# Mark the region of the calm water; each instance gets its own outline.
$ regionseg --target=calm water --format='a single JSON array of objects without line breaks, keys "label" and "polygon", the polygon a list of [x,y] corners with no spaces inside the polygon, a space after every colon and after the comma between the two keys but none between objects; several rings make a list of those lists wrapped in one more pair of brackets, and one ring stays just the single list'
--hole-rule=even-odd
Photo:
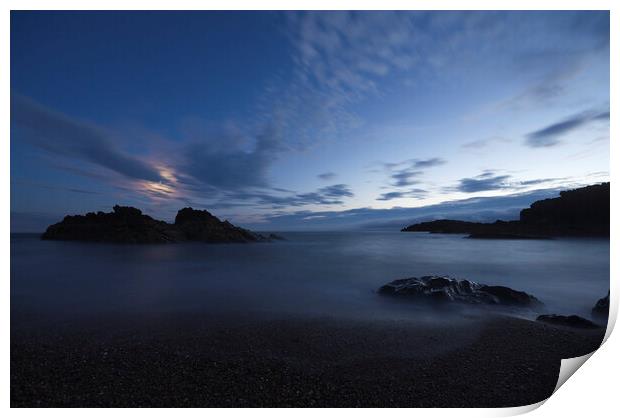
[{"label": "calm water", "polygon": [[545,241],[491,240],[468,240],[461,236],[390,232],[354,232],[308,233],[282,233],[289,240],[280,242],[242,245],[221,245],[191,244],[134,246],[41,241],[35,236],[15,235],[11,237],[11,310],[15,312],[50,318],[56,315],[67,315],[119,313],[128,314],[177,312],[234,313],[238,312],[340,316],[403,317],[421,314],[418,307],[377,296],[374,292],[379,286],[394,279],[419,275],[444,274],[490,284],[504,285],[534,294],[545,303],[548,311],[556,313],[573,313],[588,316],[591,306],[609,290],[609,240],[562,239]]}]

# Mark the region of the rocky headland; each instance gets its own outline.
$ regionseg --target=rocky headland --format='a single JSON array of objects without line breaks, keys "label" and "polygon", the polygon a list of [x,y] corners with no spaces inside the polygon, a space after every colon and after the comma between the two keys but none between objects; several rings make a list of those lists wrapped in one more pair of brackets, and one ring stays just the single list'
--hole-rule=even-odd
[{"label": "rocky headland", "polygon": [[268,241],[282,239],[274,234],[266,236],[254,232],[234,225],[227,221],[222,221],[207,211],[190,208],[182,208],[177,214],[173,224],[158,220],[144,214],[137,208],[120,206],[116,205],[110,213],[99,212],[82,215],[67,216],[60,222],[49,226],[41,238],[45,240],[63,240],[140,244],[151,243],[170,243],[190,241],[213,243],[242,243]]},{"label": "rocky headland", "polygon": [[529,208],[521,210],[519,220],[511,221],[498,220],[492,223],[484,223],[445,219],[419,223],[402,228],[402,232],[421,232],[459,234],[468,234],[470,238],[503,239],[541,239],[564,236],[583,237],[609,237],[610,231],[610,183],[603,183],[572,190],[561,192],[558,198],[546,199],[534,202]]}]

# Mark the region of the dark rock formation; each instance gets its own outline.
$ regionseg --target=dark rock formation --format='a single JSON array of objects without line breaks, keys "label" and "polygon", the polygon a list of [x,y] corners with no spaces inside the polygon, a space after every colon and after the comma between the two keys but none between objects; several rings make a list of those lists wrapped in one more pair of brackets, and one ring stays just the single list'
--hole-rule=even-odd
[{"label": "dark rock formation", "polygon": [[595,317],[607,319],[609,315],[609,310],[610,292],[608,292],[607,296],[598,300],[592,310],[592,315]]},{"label": "dark rock formation", "polygon": [[521,210],[519,221],[503,221],[499,220],[493,223],[482,223],[453,220],[439,220],[415,224],[402,229],[403,232],[419,232],[469,234],[469,238],[506,239],[537,239],[558,236],[609,236],[610,204],[610,183],[604,183],[573,190],[561,192],[559,198],[547,199],[535,202],[529,208]]},{"label": "dark rock formation", "polygon": [[196,210],[192,208],[183,208],[176,214],[174,226],[183,233],[187,240],[216,243],[231,242],[236,242],[240,243],[267,240],[266,238],[253,232],[236,226],[227,221],[221,221],[206,210]]},{"label": "dark rock formation", "polygon": [[116,205],[111,213],[88,213],[84,215],[67,216],[59,223],[49,226],[41,238],[47,240],[67,240],[120,243],[168,243],[186,241],[197,241],[213,243],[241,243],[246,242],[269,241],[276,238],[273,234],[267,237],[236,226],[227,221],[222,221],[208,212],[189,208],[181,209],[177,214],[174,225],[156,220],[144,214],[138,209],[131,207],[124,207]]},{"label": "dark rock formation", "polygon": [[423,299],[440,302],[458,302],[474,304],[483,304],[528,307],[535,307],[543,304],[532,295],[503,286],[490,286],[467,280],[460,280],[443,276],[424,276],[419,278],[414,277],[392,281],[378,289],[378,293],[384,295]]},{"label": "dark rock formation", "polygon": [[551,315],[542,315],[538,316],[536,320],[542,322],[554,325],[556,325],[576,328],[593,329],[600,327],[591,321],[576,315],[565,316],[561,315],[549,314]]},{"label": "dark rock formation", "polygon": [[116,205],[111,213],[100,212],[83,215],[67,216],[60,222],[49,226],[41,238],[47,240],[70,240],[100,242],[127,243],[160,243],[175,242],[183,239],[173,227],[165,222],[155,220],[149,216],[145,215],[138,209],[131,207],[124,207]]},{"label": "dark rock formation", "polygon": [[602,236],[610,236],[610,183],[605,183],[562,192],[558,198],[541,200],[533,203],[530,207],[521,211],[520,216],[520,222],[525,225],[536,230],[540,230],[552,235],[568,235],[579,236],[583,235]]}]

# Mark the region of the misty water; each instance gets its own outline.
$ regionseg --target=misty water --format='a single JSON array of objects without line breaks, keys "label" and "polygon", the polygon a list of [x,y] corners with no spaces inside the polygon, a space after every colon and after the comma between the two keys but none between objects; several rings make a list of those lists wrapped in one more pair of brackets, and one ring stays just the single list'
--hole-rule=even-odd
[{"label": "misty water", "polygon": [[[379,286],[395,279],[423,275],[448,275],[493,285],[504,285],[533,294],[545,303],[545,311],[553,313],[576,314],[589,317],[591,308],[609,290],[609,241],[588,239],[522,240],[474,240],[455,235],[416,233],[355,231],[351,232],[310,232],[282,233],[286,241],[255,244],[230,244],[120,245],[50,241],[41,241],[36,235],[11,235],[11,310],[22,317],[45,318],[114,314],[183,313],[188,312],[209,315],[244,313],[259,314],[324,316],[350,318],[405,318],[437,313],[412,302],[402,303],[374,293]],[[514,311],[515,315],[534,318],[538,312]]]}]

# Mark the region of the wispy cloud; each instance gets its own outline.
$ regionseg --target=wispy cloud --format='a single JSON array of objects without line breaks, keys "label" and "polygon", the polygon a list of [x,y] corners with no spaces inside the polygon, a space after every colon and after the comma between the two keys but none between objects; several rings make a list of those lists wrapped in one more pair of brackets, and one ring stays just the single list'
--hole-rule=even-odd
[{"label": "wispy cloud", "polygon": [[384,169],[388,171],[390,178],[390,185],[394,187],[406,187],[418,184],[422,181],[418,178],[423,175],[426,169],[427,169],[446,164],[446,161],[437,157],[426,159],[411,159],[399,162],[389,163],[383,163]]},{"label": "wispy cloud", "polygon": [[477,151],[491,146],[495,144],[505,143],[509,143],[512,141],[509,139],[497,136],[481,139],[464,143],[461,147],[466,150]]},{"label": "wispy cloud", "polygon": [[11,127],[19,138],[33,145],[38,148],[63,157],[79,159],[100,166],[132,179],[158,182],[167,180],[162,177],[157,169],[141,159],[131,156],[117,148],[109,138],[105,131],[93,124],[72,119],[65,115],[43,106],[27,98],[12,94],[11,99]]},{"label": "wispy cloud", "polygon": [[525,144],[530,147],[536,148],[545,147],[551,147],[561,143],[560,137],[593,122],[609,120],[610,115],[610,111],[598,111],[590,110],[572,116],[541,129],[527,134]]},{"label": "wispy cloud", "polygon": [[313,192],[301,193],[282,193],[276,194],[252,190],[229,193],[225,193],[224,199],[232,208],[237,203],[244,204],[249,201],[253,202],[255,206],[261,206],[271,209],[280,209],[290,207],[296,207],[308,205],[330,206],[345,204],[343,199],[354,197],[352,190],[346,184],[336,184],[321,188]]},{"label": "wispy cloud", "polygon": [[354,195],[348,186],[344,184],[338,184],[329,186],[319,189],[319,192],[329,197],[338,197],[336,198],[345,197],[353,197]]},{"label": "wispy cloud", "polygon": [[386,201],[403,198],[423,199],[427,197],[428,191],[421,189],[412,189],[407,191],[394,191],[381,194],[376,200],[381,201]]},{"label": "wispy cloud", "polygon": [[477,176],[473,177],[460,179],[457,186],[445,188],[449,192],[457,191],[465,193],[474,193],[486,191],[503,190],[509,190],[516,191],[527,188],[531,186],[568,180],[565,178],[547,178],[524,180],[516,180],[511,175],[505,174],[500,174],[492,170],[486,170]]},{"label": "wispy cloud", "polygon": [[460,180],[456,190],[467,193],[473,193],[482,191],[497,190],[505,189],[509,187],[507,180],[511,177],[508,175],[491,176],[492,175],[483,174],[473,178],[464,178]]},{"label": "wispy cloud", "polygon": [[318,175],[317,177],[322,180],[327,181],[333,180],[337,175],[333,172],[326,172]]},{"label": "wispy cloud", "polygon": [[425,169],[445,164],[447,162],[446,161],[440,158],[434,157],[436,158],[432,158],[425,160],[412,160],[411,163],[413,168]]},{"label": "wispy cloud", "polygon": [[416,178],[421,175],[424,171],[415,170],[408,168],[399,170],[391,174],[391,178],[393,181],[390,185],[397,187],[403,187],[410,186],[421,182]]}]

